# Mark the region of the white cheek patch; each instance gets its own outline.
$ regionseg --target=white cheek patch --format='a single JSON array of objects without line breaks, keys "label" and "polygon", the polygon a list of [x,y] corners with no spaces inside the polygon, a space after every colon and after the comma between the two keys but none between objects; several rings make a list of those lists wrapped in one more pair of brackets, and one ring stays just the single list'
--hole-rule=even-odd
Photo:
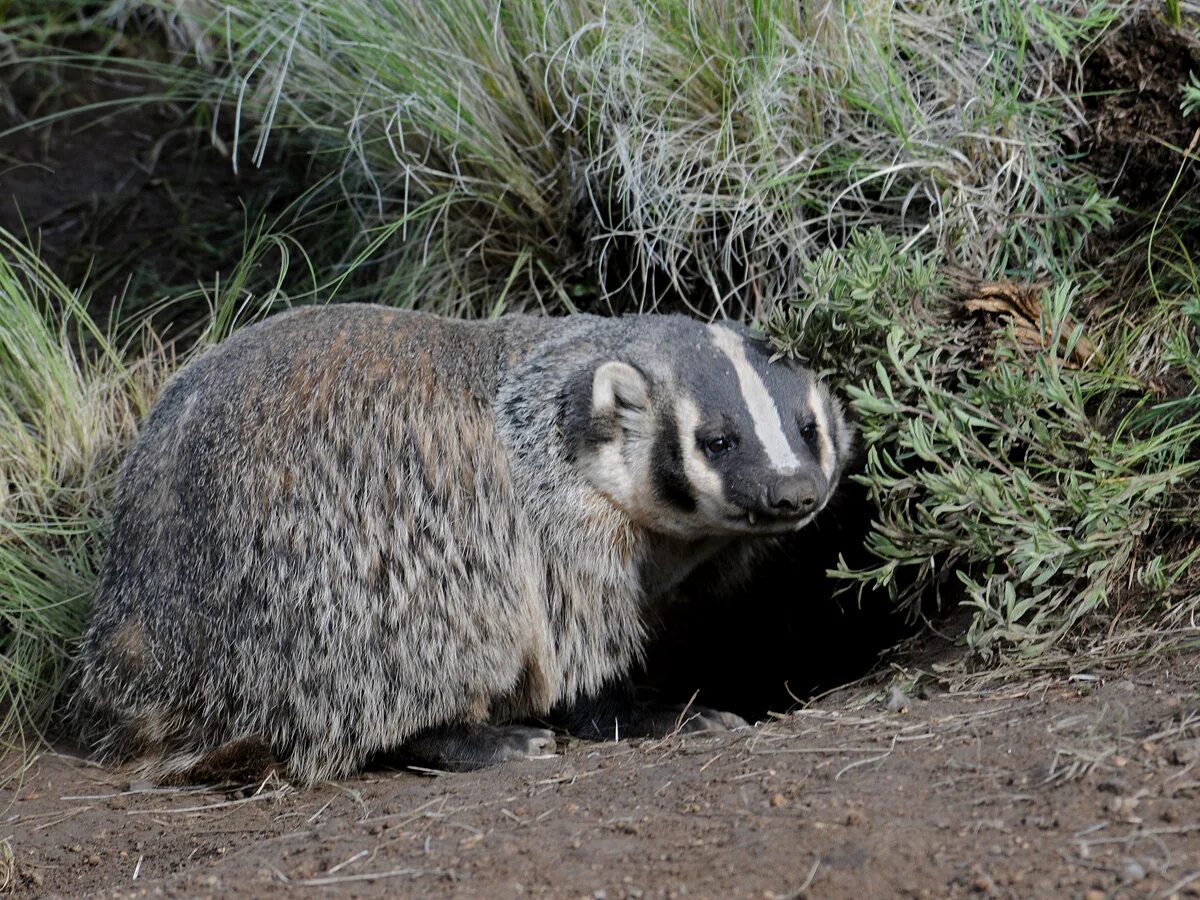
[{"label": "white cheek patch", "polygon": [[778,409],[760,376],[747,359],[742,338],[732,330],[714,324],[708,326],[714,345],[729,358],[734,368],[743,398],[755,427],[756,434],[772,465],[779,471],[794,471],[800,468],[800,461],[793,450],[784,433]]},{"label": "white cheek patch", "polygon": [[700,415],[697,406],[686,396],[678,396],[675,405],[676,420],[678,424],[680,447],[684,475],[695,494],[724,502],[723,482],[721,476],[710,466],[698,447],[694,437],[697,428],[700,422]]},{"label": "white cheek patch", "polygon": [[807,399],[809,408],[813,416],[818,436],[818,461],[826,479],[827,485],[831,482],[837,463],[832,428],[828,414],[828,399],[814,381],[809,387]]}]

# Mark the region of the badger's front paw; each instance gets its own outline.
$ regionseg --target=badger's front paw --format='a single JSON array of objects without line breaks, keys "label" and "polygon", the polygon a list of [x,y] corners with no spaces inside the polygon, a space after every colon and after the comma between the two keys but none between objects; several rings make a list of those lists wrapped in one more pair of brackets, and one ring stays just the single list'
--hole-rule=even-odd
[{"label": "badger's front paw", "polygon": [[511,760],[545,756],[555,752],[556,742],[552,732],[545,729],[514,725],[499,726],[486,723],[453,723],[423,732],[407,740],[399,753],[402,759],[440,769],[455,771],[467,771],[483,768]]},{"label": "badger's front paw", "polygon": [[522,726],[506,726],[495,729],[500,733],[497,737],[497,753],[501,758],[496,761],[524,758],[535,758],[556,752],[556,740],[553,732],[546,729]]},{"label": "badger's front paw", "polygon": [[637,702],[629,686],[620,685],[594,696],[578,700],[571,706],[557,709],[550,720],[574,736],[590,739],[660,738],[679,733],[725,732],[749,727],[748,723],[736,714],[693,704],[682,704],[669,706]]},{"label": "badger's front paw", "polygon": [[692,706],[680,710],[676,720],[678,724],[677,729],[680,733],[725,732],[749,727],[749,723],[741,717],[733,713],[700,706]]}]

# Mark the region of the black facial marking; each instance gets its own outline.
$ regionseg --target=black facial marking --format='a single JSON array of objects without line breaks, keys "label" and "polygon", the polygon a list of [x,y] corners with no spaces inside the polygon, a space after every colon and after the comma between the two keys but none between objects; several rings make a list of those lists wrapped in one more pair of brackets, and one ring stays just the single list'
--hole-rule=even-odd
[{"label": "black facial marking", "polygon": [[615,411],[603,416],[593,417],[591,410],[591,388],[593,373],[590,369],[577,375],[569,381],[559,398],[560,419],[568,460],[573,462],[586,450],[594,448],[610,441],[617,435],[619,428],[618,418]]},{"label": "black facial marking", "polygon": [[661,500],[668,504],[686,512],[694,511],[696,507],[696,499],[685,473],[680,438],[676,424],[670,417],[663,417],[660,422],[659,434],[652,456],[652,476],[656,492]]}]

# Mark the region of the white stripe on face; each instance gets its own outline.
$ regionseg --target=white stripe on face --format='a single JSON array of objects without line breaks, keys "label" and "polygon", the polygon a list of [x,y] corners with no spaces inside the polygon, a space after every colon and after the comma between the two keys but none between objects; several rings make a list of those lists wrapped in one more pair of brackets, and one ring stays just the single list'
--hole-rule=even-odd
[{"label": "white stripe on face", "polygon": [[831,481],[836,464],[836,455],[833,439],[832,429],[827,412],[827,399],[823,392],[818,389],[816,382],[812,382],[809,388],[807,400],[814,419],[814,423],[817,429],[819,446],[819,461],[827,483]]},{"label": "white stripe on face", "polygon": [[737,377],[742,396],[754,424],[757,436],[773,466],[779,471],[796,471],[800,466],[800,461],[792,449],[784,433],[778,409],[760,376],[747,359],[741,336],[729,329],[713,324],[708,326],[714,345],[730,359]]},{"label": "white stripe on face", "polygon": [[723,486],[721,478],[705,459],[694,439],[689,440],[688,436],[694,435],[700,421],[700,413],[694,402],[685,396],[678,395],[675,402],[675,412],[679,430],[680,448],[685,476],[696,494],[698,502],[707,497],[723,499]]}]

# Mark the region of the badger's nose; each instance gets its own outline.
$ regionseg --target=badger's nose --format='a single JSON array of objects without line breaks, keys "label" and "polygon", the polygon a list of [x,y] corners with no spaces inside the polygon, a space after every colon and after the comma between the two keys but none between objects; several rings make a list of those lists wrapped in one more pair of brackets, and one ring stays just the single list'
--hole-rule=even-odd
[{"label": "badger's nose", "polygon": [[767,505],[774,514],[784,516],[806,514],[811,512],[816,508],[820,490],[814,479],[804,473],[779,478],[768,490]]}]

